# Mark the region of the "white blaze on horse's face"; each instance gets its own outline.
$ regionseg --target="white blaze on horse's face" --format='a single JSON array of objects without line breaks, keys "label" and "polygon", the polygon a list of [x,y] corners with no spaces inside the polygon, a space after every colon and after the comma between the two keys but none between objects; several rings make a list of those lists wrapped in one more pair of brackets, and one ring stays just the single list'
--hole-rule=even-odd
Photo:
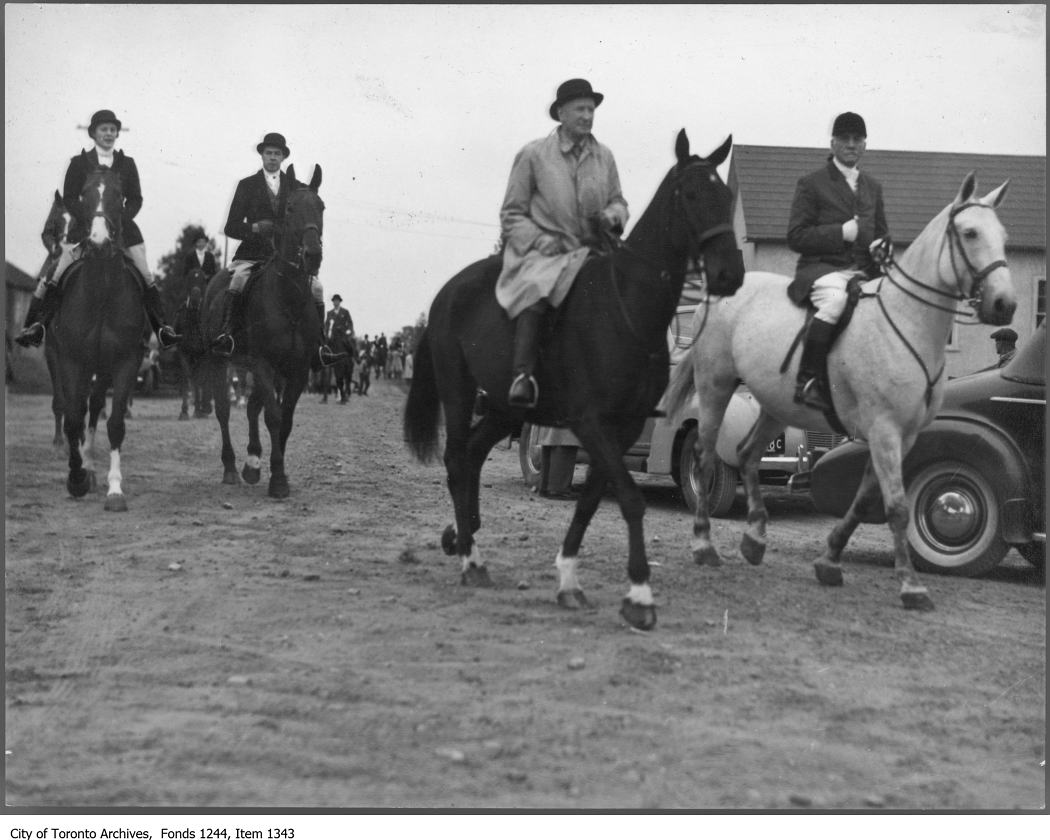
[{"label": "white blaze on horse's face", "polygon": [[99,182],[98,187],[98,202],[92,222],[89,238],[94,245],[98,246],[108,241],[110,237],[104,214],[104,207],[103,198],[106,186],[104,182]]}]

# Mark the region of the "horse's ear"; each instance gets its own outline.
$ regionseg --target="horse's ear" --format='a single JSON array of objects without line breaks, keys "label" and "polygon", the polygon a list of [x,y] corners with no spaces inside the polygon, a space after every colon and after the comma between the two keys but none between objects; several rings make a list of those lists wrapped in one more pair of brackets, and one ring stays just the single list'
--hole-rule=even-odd
[{"label": "horse's ear", "polygon": [[678,133],[676,140],[675,149],[676,157],[680,164],[684,164],[689,158],[689,154],[690,144],[684,128]]},{"label": "horse's ear", "polygon": [[295,174],[294,164],[290,164],[286,172],[287,176],[293,184],[297,181]]},{"label": "horse's ear", "polygon": [[59,191],[55,189],[54,197],[54,201],[57,203],[62,203],[62,197]]},{"label": "horse's ear", "polygon": [[716,167],[725,161],[732,147],[733,142],[732,135],[729,135],[724,143],[707,157],[707,162]]},{"label": "horse's ear", "polygon": [[322,177],[322,169],[319,164],[315,164],[314,171],[309,186],[312,191],[317,192],[321,183]]},{"label": "horse's ear", "polygon": [[976,189],[977,183],[975,174],[972,170],[964,179],[959,192],[954,201],[954,205],[959,206],[969,201]]},{"label": "horse's ear", "polygon": [[1002,185],[989,193],[981,199],[981,203],[988,205],[994,208],[998,208],[1004,199],[1007,192],[1010,181],[1008,178]]}]

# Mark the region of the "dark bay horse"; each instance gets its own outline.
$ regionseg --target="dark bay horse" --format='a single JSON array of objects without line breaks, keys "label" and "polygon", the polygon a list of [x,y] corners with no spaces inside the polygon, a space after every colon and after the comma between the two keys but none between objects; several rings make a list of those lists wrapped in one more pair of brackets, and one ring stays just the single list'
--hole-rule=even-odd
[{"label": "dark bay horse", "polygon": [[[942,401],[946,347],[959,303],[969,304],[982,324],[1009,324],[1017,301],[1005,255],[1006,234],[995,212],[1006,194],[1006,184],[979,198],[973,173],[964,178],[957,196],[924,229],[898,261],[888,257],[882,264],[884,275],[865,284],[851,321],[830,352],[828,370],[836,413],[849,434],[869,442],[871,456],[852,507],[827,537],[825,553],[814,563],[817,580],[825,586],[842,586],[841,553],[860,522],[887,522],[893,536],[895,568],[905,609],[933,610],[933,602],[914,569],[907,546],[908,514],[901,464],[922,429],[933,420]],[[745,559],[757,566],[765,552],[768,515],[761,494],[757,469],[767,444],[788,425],[832,431],[823,413],[793,401],[797,365],[784,365],[807,314],[786,295],[790,278],[764,272],[749,272],[739,293],[731,300],[697,308],[699,331],[688,357],[677,366],[665,406],[670,416],[678,414],[694,392],[699,395],[697,505],[693,529],[693,555],[698,564],[720,565],[720,558],[710,539],[707,494],[719,427],[736,384],[742,379],[762,407],[757,420],[738,448],[748,503],[747,527],[739,547]]]},{"label": "dark bay horse", "polygon": [[[447,437],[444,458],[456,519],[442,537],[445,552],[460,557],[462,584],[485,587],[492,584],[473,537],[480,527],[479,488],[481,469],[492,447],[524,422],[570,428],[587,448],[591,462],[582,494],[556,560],[560,578],[556,602],[569,609],[589,605],[577,579],[577,555],[586,530],[607,485],[611,483],[628,527],[630,588],[619,612],[632,627],[648,630],[657,622],[643,535],[644,498],[624,466],[623,456],[650,417],[668,382],[667,326],[674,314],[689,261],[695,261],[712,295],[732,295],[743,278],[743,264],[732,226],[733,196],[715,169],[730,153],[732,137],[706,159],[691,155],[684,129],[677,137],[676,160],[628,238],[611,255],[590,259],[582,266],[545,339],[539,362],[540,401],[533,410],[510,408],[506,401],[512,370],[513,325],[494,296],[502,261],[498,255],[467,266],[438,292],[416,350],[414,374],[403,418],[407,446],[423,462],[437,454],[440,417],[443,411]],[[487,395],[487,409],[479,422],[472,424],[473,407],[480,391]]]},{"label": "dark bay horse", "polygon": [[[311,277],[318,272],[322,257],[323,202],[318,194],[322,167],[316,166],[309,186],[296,181],[292,165],[287,173],[292,183],[276,253],[244,290],[244,335],[238,335],[234,355],[229,360],[209,353],[204,364],[222,437],[223,484],[237,484],[236,459],[229,432],[230,406],[227,389],[227,365],[240,362],[250,369],[253,383],[247,406],[249,429],[248,456],[241,474],[249,485],[260,481],[262,448],[259,432],[259,416],[262,411],[271,442],[269,496],[286,499],[290,492],[284,464],[286,445],[293,426],[294,411],[309,377],[311,360],[319,350],[321,325],[310,287]],[[229,273],[222,269],[210,280],[204,299],[204,335],[210,343],[221,331],[224,293],[229,284]]]},{"label": "dark bay horse", "polygon": [[[72,249],[75,244],[73,240],[74,218],[65,206],[60,193],[55,191],[52,206],[46,219],[42,238],[49,251],[49,255],[37,278],[53,273],[58,264],[60,252]],[[53,445],[56,450],[65,450],[65,437],[63,429],[65,402],[59,370],[58,340],[53,327],[46,333],[44,345],[44,356],[52,389],[52,399],[51,406],[54,423]]]},{"label": "dark bay horse", "polygon": [[92,399],[92,432],[104,402],[106,387],[113,386],[112,406],[107,422],[110,451],[106,511],[127,511],[127,503],[122,489],[121,448],[125,435],[125,413],[141,360],[141,343],[146,324],[141,281],[123,253],[121,232],[122,194],[119,174],[103,167],[88,175],[80,199],[80,219],[91,227],[84,243],[84,259],[71,265],[63,280],[62,295],[54,321],[54,334],[58,344],[58,367],[65,407],[63,426],[69,451],[68,490],[73,497],[83,497],[91,487],[91,478],[84,466],[84,448],[89,456],[93,446],[93,433],[85,439],[85,420],[93,376],[97,377],[96,393],[101,390],[102,400]]}]

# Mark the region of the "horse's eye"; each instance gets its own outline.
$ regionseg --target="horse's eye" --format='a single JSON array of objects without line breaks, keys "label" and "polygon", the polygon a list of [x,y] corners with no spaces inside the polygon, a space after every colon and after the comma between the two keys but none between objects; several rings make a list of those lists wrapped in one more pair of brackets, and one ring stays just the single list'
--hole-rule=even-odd
[{"label": "horse's eye", "polygon": [[978,238],[978,232],[974,229],[967,229],[962,235],[968,240],[974,240]]}]

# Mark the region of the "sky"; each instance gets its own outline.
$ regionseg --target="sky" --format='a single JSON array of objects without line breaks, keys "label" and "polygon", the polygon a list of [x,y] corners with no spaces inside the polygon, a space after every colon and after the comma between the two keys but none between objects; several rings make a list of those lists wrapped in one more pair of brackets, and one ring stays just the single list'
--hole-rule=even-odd
[{"label": "sky", "polygon": [[306,182],[317,164],[323,172],[325,298],[340,294],[360,333],[396,332],[426,312],[440,286],[466,265],[491,253],[499,237],[499,213],[513,157],[522,146],[556,128],[547,111],[560,82],[582,76],[607,97],[596,112],[594,135],[613,151],[633,218],[639,217],[674,160],[674,135],[684,126],[696,153],[706,155],[731,134],[736,143],[826,148],[834,115],[852,109],[867,120],[869,149],[1046,155],[1046,37],[1044,5],[749,5],[511,5],[5,4],[5,260],[35,276],[45,256],[39,235],[70,158],[93,145],[85,130],[94,110],[113,109],[125,127],[116,145],[137,162],[145,201],[137,219],[154,269],[187,224],[201,224],[229,259],[238,244],[222,235],[236,182],[261,168],[256,146],[267,131],[285,134],[298,178]]}]

